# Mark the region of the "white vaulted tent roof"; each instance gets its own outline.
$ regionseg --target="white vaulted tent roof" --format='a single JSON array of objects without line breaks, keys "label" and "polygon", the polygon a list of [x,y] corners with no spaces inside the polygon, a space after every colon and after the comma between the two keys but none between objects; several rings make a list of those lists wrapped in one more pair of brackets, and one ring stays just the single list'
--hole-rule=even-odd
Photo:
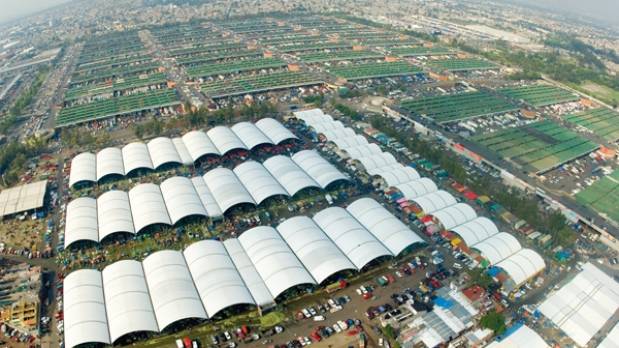
[{"label": "white vaulted tent roof", "polygon": [[191,245],[183,252],[197,289],[209,317],[212,317],[225,308],[241,304],[250,304],[255,305],[256,303],[222,242],[211,240],[204,240]]},{"label": "white vaulted tent roof", "polygon": [[352,147],[365,145],[369,144],[365,137],[364,137],[360,135],[356,135],[346,138],[341,138],[332,140],[333,144],[334,142],[338,148],[343,149],[349,148]]},{"label": "white vaulted tent roof", "polygon": [[208,215],[202,202],[191,180],[185,177],[176,176],[165,180],[160,184],[161,192],[171,220],[172,224],[176,224],[180,220],[188,216],[197,215],[207,217]]},{"label": "white vaulted tent roof", "polygon": [[237,136],[245,145],[247,149],[252,149],[258,145],[267,144],[274,144],[257,126],[252,123],[248,122],[241,122],[232,126],[231,129]]},{"label": "white vaulted tent roof", "polygon": [[523,248],[511,256],[496,264],[496,266],[502,268],[507,273],[517,286],[522,284],[535,275],[542,271],[545,267],[545,263],[542,257],[534,251],[530,249]]},{"label": "white vaulted tent roof", "polygon": [[289,157],[278,155],[279,156],[274,156],[266,160],[263,165],[270,173],[286,190],[291,197],[305,188],[312,187],[321,188],[318,184]]},{"label": "white vaulted tent roof", "polygon": [[586,263],[575,277],[557,291],[553,293],[538,307],[539,311],[571,338],[578,345],[584,347],[608,322],[619,308],[619,284],[610,276],[591,263]]},{"label": "white vaulted tent roof", "polygon": [[193,159],[190,154],[188,150],[181,137],[177,137],[172,139],[172,141],[177,152],[183,165],[189,165],[193,164]]},{"label": "white vaulted tent roof", "polygon": [[165,330],[165,328],[177,321],[192,318],[196,318],[207,319],[207,315],[201,301],[182,253],[178,251],[164,250],[152,254],[146,258],[142,263],[153,305],[154,310],[160,330]]},{"label": "white vaulted tent roof", "polygon": [[218,149],[219,153],[223,155],[233,150],[242,149],[248,150],[247,146],[244,144],[230,128],[222,126],[218,126],[213,128],[206,133],[216,147]]},{"label": "white vaulted tent roof", "polygon": [[147,147],[154,167],[158,168],[163,165],[167,164],[172,163],[182,164],[182,161],[171,139],[164,137],[158,137],[148,142]]},{"label": "white vaulted tent roof", "polygon": [[88,182],[96,182],[97,178],[96,167],[96,155],[86,152],[78,155],[74,157],[71,163],[71,167],[69,185],[72,186],[76,183],[85,181]]},{"label": "white vaulted tent roof", "polygon": [[477,217],[465,223],[451,229],[453,232],[458,234],[464,241],[468,246],[472,246],[490,237],[499,233],[498,229],[494,223],[489,219],[485,217]]},{"label": "white vaulted tent roof", "polygon": [[205,155],[215,155],[220,156],[235,149],[242,149],[249,150],[261,144],[279,144],[287,139],[299,139],[278,121],[271,118],[265,118],[253,124],[248,122],[241,122],[234,125],[230,128],[223,126],[215,127],[206,133],[202,131],[191,131],[182,136],[171,139],[166,137],[158,137],[146,143],[136,142],[125,145],[122,149],[113,147],[105,148],[95,155],[87,152],[76,155],[72,161],[70,179],[70,187],[81,181],[95,182],[108,175],[114,174],[121,175],[128,175],[136,169],[157,169],[164,164],[171,163],[190,165]]},{"label": "white vaulted tent roof", "polygon": [[172,324],[182,319],[212,317],[225,308],[241,304],[271,305],[277,296],[293,286],[323,282],[332,275],[343,270],[357,270],[378,257],[392,255],[412,242],[410,230],[377,203],[368,199],[362,199],[349,206],[350,211],[337,207],[328,208],[311,219],[303,216],[290,218],[275,228],[263,226],[250,229],[237,238],[231,238],[223,242],[212,240],[198,242],[186,248],[184,252],[165,250],[154,253],[141,262],[130,260],[119,261],[105,268],[102,275],[99,271],[76,271],[67,277],[64,289],[66,341],[69,346],[91,342],[113,343],[122,336],[139,331],[162,331]]},{"label": "white vaulted tent roof", "polygon": [[133,260],[123,260],[114,263],[108,266],[102,271],[102,275],[110,334],[112,342],[127,334],[136,332],[145,331],[158,332],[159,330],[155,316],[142,265],[140,262]]},{"label": "white vaulted tent roof", "polygon": [[194,162],[204,155],[214,155],[219,156],[220,154],[216,147],[208,136],[202,131],[197,130],[186,133],[182,138],[185,145],[188,151]]},{"label": "white vaulted tent roof", "polygon": [[416,180],[395,185],[396,188],[403,194],[406,199],[411,200],[422,196],[438,190],[438,188],[435,183],[431,180],[427,178],[421,178]]},{"label": "white vaulted tent roof", "polygon": [[329,238],[311,218],[304,216],[298,216],[286,220],[277,226],[277,230],[299,259],[317,282],[321,283],[326,279],[332,275],[343,270],[358,270],[352,263],[334,243]]},{"label": "white vaulted tent roof", "polygon": [[359,158],[370,155],[376,155],[382,153],[382,151],[378,145],[371,143],[373,144],[369,144],[352,147],[346,148],[344,149],[349,156],[354,159]]},{"label": "white vaulted tent roof", "polygon": [[105,193],[98,197],[97,202],[97,208],[99,241],[114,233],[123,232],[135,233],[135,231],[128,193],[123,191],[113,190]]},{"label": "white vaulted tent roof", "polygon": [[148,147],[143,143],[139,142],[135,142],[124,146],[122,149],[123,161],[125,172],[125,174],[129,174],[132,171],[138,169],[154,169],[153,161],[151,159]]},{"label": "white vaulted tent roof", "polygon": [[517,252],[522,248],[520,244],[516,238],[510,234],[505,232],[500,232],[476,244],[472,245],[472,247],[480,251],[483,256],[493,265],[503,260]]},{"label": "white vaulted tent roof", "polygon": [[316,284],[316,282],[297,258],[290,248],[273,227],[260,226],[251,229],[243,233],[238,239],[240,243],[262,278],[273,297],[275,298],[288,289],[295,286],[303,284]]},{"label": "white vaulted tent roof", "polygon": [[205,209],[208,216],[214,218],[218,218],[224,215],[212,193],[209,189],[205,182],[203,177],[199,176],[191,179],[193,185]]},{"label": "white vaulted tent roof", "polygon": [[138,233],[144,228],[156,224],[165,224],[170,225],[172,224],[159,186],[148,183],[138,185],[131,189],[128,194],[136,233]]},{"label": "white vaulted tent roof", "polygon": [[338,121],[329,121],[327,122],[316,123],[312,125],[311,124],[312,129],[317,133],[320,134],[320,133],[324,134],[326,132],[336,130],[343,130],[345,127],[342,122]]},{"label": "white vaulted tent roof", "polygon": [[304,121],[308,124],[311,124],[323,122],[326,120],[333,120],[333,118],[329,115],[324,114],[322,110],[317,108],[307,110],[297,111],[293,113],[295,117]]},{"label": "white vaulted tent roof", "polygon": [[121,148],[110,147],[102,150],[97,153],[96,158],[96,170],[97,174],[96,177],[97,181],[108,175],[114,174],[124,176],[125,174]]},{"label": "white vaulted tent roof", "polygon": [[369,198],[360,198],[347,207],[348,212],[354,217],[388,249],[394,255],[398,255],[406,248],[416,243],[423,243],[423,240],[403,223],[377,202]]},{"label": "white vaulted tent roof", "polygon": [[67,247],[76,241],[87,240],[98,242],[99,241],[99,237],[97,229],[98,224],[97,219],[97,203],[95,199],[87,197],[81,197],[69,202],[67,206],[65,233],[65,240],[64,245]]},{"label": "white vaulted tent roof", "polygon": [[382,170],[381,168],[377,168],[373,171],[373,175],[377,175],[382,177],[386,182],[388,186],[392,187],[401,184],[412,182],[420,179],[420,176],[416,170],[410,167],[406,166],[402,166],[396,169],[386,170]]},{"label": "white vaulted tent roof", "polygon": [[316,214],[313,219],[346,256],[350,259],[359,270],[376,258],[383,256],[393,256],[393,254],[365,228],[345,209],[338,207],[330,207]]},{"label": "white vaulted tent roof", "polygon": [[431,214],[434,212],[456,204],[457,202],[456,198],[448,192],[443,190],[439,190],[411,199],[427,214]]},{"label": "white vaulted tent roof", "polygon": [[247,161],[235,167],[233,171],[243,184],[254,200],[258,205],[268,198],[279,195],[289,196],[289,194],[261,163],[253,161]]},{"label": "white vaulted tent roof", "polygon": [[256,204],[254,200],[235,174],[231,170],[224,168],[217,168],[208,172],[203,176],[207,186],[218,204],[222,212],[224,212],[236,205],[243,203]]},{"label": "white vaulted tent roof", "polygon": [[82,269],[71,273],[64,279],[63,283],[64,303],[63,307],[64,317],[64,325],[65,347],[72,348],[85,343],[94,343],[111,344],[107,319],[101,274],[98,270]]},{"label": "white vaulted tent roof", "polygon": [[363,165],[365,169],[369,172],[375,169],[379,170],[384,167],[392,165],[397,163],[397,161],[392,154],[384,152],[382,153],[359,158],[356,159]]},{"label": "white vaulted tent roof", "polygon": [[337,168],[323,158],[314,150],[303,150],[293,155],[292,160],[324,189],[331,184],[340,180],[348,180]]},{"label": "white vaulted tent roof", "polygon": [[329,141],[333,141],[337,139],[345,139],[350,138],[355,136],[355,132],[350,128],[346,128],[336,129],[330,128],[332,129],[321,132]]},{"label": "white vaulted tent roof", "polygon": [[463,224],[476,218],[477,216],[473,208],[468,205],[464,203],[458,203],[458,204],[445,208],[436,212],[432,215],[441,222],[445,230],[451,230],[455,227]]},{"label": "white vaulted tent roof", "polygon": [[262,306],[269,305],[274,303],[274,298],[252,262],[237,238],[231,238],[223,242],[223,243],[234,264],[255,301],[257,305]]},{"label": "white vaulted tent roof", "polygon": [[262,118],[254,124],[275,144],[279,144],[287,140],[294,139],[298,139],[295,135],[278,121],[272,118]]}]

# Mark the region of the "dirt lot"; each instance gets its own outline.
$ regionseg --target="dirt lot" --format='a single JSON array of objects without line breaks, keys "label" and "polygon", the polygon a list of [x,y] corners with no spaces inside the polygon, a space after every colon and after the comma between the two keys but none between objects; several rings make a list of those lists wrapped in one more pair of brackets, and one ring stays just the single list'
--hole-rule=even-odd
[{"label": "dirt lot", "polygon": [[41,245],[43,235],[45,231],[45,222],[43,219],[31,220],[29,215],[23,221],[13,218],[0,222],[0,243],[5,243],[6,247],[19,248],[32,248]]}]

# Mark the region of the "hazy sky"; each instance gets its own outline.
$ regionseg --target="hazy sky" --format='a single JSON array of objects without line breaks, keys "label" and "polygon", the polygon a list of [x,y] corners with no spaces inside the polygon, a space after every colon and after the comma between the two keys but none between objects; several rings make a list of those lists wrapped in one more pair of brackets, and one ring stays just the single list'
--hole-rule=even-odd
[{"label": "hazy sky", "polygon": [[572,13],[578,15],[583,15],[603,20],[613,24],[619,24],[619,0],[510,0],[513,2],[518,2],[531,5],[542,6],[547,8],[560,10]]},{"label": "hazy sky", "polygon": [[68,2],[70,0],[0,0],[0,18],[0,22],[4,22],[10,20],[26,16],[28,15],[62,3]]}]

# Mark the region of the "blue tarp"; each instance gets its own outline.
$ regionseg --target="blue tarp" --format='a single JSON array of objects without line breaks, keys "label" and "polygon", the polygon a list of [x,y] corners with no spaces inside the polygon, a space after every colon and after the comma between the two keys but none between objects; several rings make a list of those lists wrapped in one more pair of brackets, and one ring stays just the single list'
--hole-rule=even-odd
[{"label": "blue tarp", "polygon": [[436,297],[435,301],[434,299],[434,304],[438,306],[443,308],[448,309],[452,307],[454,303],[451,301],[441,297]]},{"label": "blue tarp", "polygon": [[501,269],[498,267],[490,267],[487,272],[491,277],[496,277],[500,272],[501,274]]},{"label": "blue tarp", "polygon": [[521,321],[519,321],[515,323],[515,324],[508,328],[506,330],[503,334],[498,337],[499,342],[509,336],[515,332],[525,324]]}]

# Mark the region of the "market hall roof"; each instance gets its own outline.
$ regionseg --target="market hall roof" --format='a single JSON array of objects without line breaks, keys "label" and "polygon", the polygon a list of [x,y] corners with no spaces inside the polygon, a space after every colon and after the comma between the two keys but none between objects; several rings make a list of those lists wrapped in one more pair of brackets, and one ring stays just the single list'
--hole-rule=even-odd
[{"label": "market hall roof", "polygon": [[82,197],[70,202],[67,210],[65,236],[65,247],[82,240],[98,242],[115,233],[139,233],[147,227],[158,224],[174,225],[185,218],[192,216],[219,218],[230,209],[240,204],[258,205],[270,197],[281,196],[291,197],[300,191],[309,188],[321,189],[338,180],[348,180],[338,169],[325,160],[315,151],[303,151],[297,156],[289,157],[280,155],[272,157],[262,164],[254,161],[244,162],[232,170],[221,167],[213,169],[202,176],[188,178],[179,176],[166,179],[159,185],[147,183],[137,185],[127,192],[121,191],[109,191],[103,194],[97,199]]},{"label": "market hall roof", "polygon": [[288,289],[299,285],[316,284],[343,270],[358,270],[377,257],[392,256],[401,249],[418,242],[420,238],[403,224],[398,226],[393,217],[376,202],[365,198],[352,203],[349,210],[338,207],[327,208],[313,217],[297,216],[286,220],[276,227],[261,226],[247,230],[238,238],[231,238],[225,241],[207,240],[194,243],[181,252],[169,250],[158,251],[145,258],[143,262],[128,260],[119,261],[107,266],[102,271],[83,269],[72,272],[66,277],[64,289],[65,337],[68,348],[91,342],[112,344],[124,335],[140,331],[161,331],[178,321],[190,318],[210,319],[225,308],[237,305],[250,305],[265,306],[273,303],[277,297]]},{"label": "market hall roof", "polygon": [[111,147],[103,149],[96,154],[85,152],[74,157],[71,163],[69,186],[84,182],[96,182],[110,175],[128,175],[139,169],[155,170],[167,164],[190,165],[206,155],[222,156],[229,152],[237,149],[250,150],[261,144],[279,144],[285,141],[298,138],[278,121],[271,118],[264,118],[254,124],[247,122],[237,123],[231,127],[219,126],[213,128],[206,132],[197,130],[189,132],[181,137],[174,138],[160,137],[151,140],[147,143],[137,142],[128,144],[121,148]]}]

